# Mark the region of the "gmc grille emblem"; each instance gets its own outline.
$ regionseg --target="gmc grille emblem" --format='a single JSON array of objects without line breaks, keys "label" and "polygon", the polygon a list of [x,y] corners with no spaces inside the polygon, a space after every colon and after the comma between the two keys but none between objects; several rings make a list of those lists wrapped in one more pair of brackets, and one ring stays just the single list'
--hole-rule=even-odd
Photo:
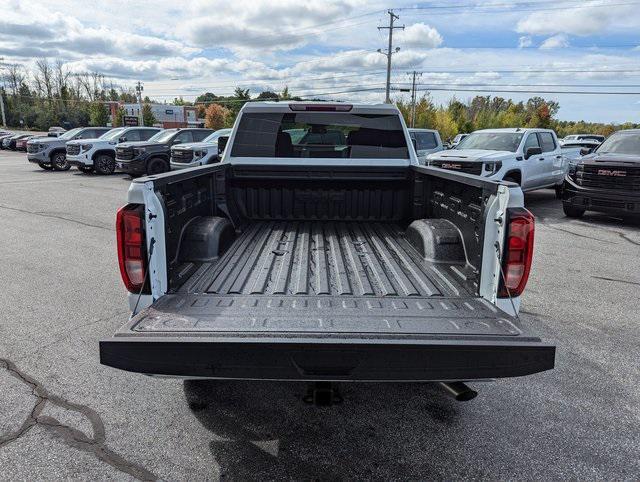
[{"label": "gmc grille emblem", "polygon": [[622,177],[626,177],[626,171],[622,170],[599,169],[597,172],[597,175],[601,176]]},{"label": "gmc grille emblem", "polygon": [[461,169],[462,167],[462,165],[461,164],[449,163],[442,163],[441,167],[444,169]]}]

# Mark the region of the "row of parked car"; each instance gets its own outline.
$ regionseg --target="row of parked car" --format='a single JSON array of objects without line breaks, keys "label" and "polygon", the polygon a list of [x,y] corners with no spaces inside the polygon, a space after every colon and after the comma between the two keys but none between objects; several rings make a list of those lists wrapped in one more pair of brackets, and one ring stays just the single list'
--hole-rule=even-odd
[{"label": "row of parked car", "polygon": [[640,217],[640,130],[619,130],[606,139],[602,136],[586,135],[569,136],[559,140],[551,129],[481,129],[467,135],[454,149],[432,153],[425,156],[425,164],[440,168],[478,175],[497,181],[510,181],[519,184],[524,192],[545,188],[554,188],[558,198],[562,199],[565,214],[570,217],[580,217],[587,211],[597,211],[625,217]]},{"label": "row of parked car", "polygon": [[[426,165],[486,177],[493,180],[516,182],[525,192],[545,188],[553,188],[558,198],[564,201],[564,210],[567,216],[580,217],[588,210],[601,211],[625,216],[640,214],[640,130],[618,131],[605,140],[604,136],[577,134],[558,139],[553,130],[525,128],[479,130],[469,134],[460,134],[448,143],[443,143],[438,131],[426,129],[408,129],[419,161]],[[21,134],[0,133],[3,148],[26,150],[28,160],[47,170],[67,170],[73,166],[86,173],[110,174],[117,169],[132,175],[152,174],[219,162],[231,129],[214,130],[197,128],[165,129],[149,127],[87,127],[63,131],[57,128],[44,137]],[[289,129],[285,135],[296,145],[320,145],[330,143],[347,143],[333,138],[340,133]]]},{"label": "row of parked car", "polygon": [[211,163],[218,161],[218,140],[229,133],[230,129],[215,130],[211,129],[191,128],[162,129],[153,127],[84,127],[61,132],[56,130],[51,132],[46,136],[8,133],[2,141],[2,147],[9,149],[27,151],[27,160],[46,170],[67,170],[74,166],[84,173],[110,174],[117,169],[134,175],[153,174]]}]

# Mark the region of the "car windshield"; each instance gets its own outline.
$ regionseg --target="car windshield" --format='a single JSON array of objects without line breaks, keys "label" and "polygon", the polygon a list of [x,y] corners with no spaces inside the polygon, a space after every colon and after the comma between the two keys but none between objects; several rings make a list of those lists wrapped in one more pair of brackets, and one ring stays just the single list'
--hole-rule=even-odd
[{"label": "car windshield", "polygon": [[625,154],[640,155],[640,132],[619,132],[612,135],[601,144],[597,151],[599,154],[608,153]]},{"label": "car windshield", "polygon": [[116,128],[108,131],[106,133],[99,137],[99,139],[105,140],[109,141],[117,139],[125,129],[123,128]]},{"label": "car windshield", "polygon": [[458,144],[457,149],[469,149],[490,150],[516,152],[523,137],[523,133],[497,132],[479,132],[473,133],[466,137]]},{"label": "car windshield", "polygon": [[160,131],[149,139],[148,141],[150,142],[154,142],[163,143],[170,139],[177,131],[172,129],[170,130],[164,130]]},{"label": "car windshield", "polygon": [[63,134],[64,135],[59,136],[59,140],[60,139],[66,140],[71,139],[81,131],[82,131],[82,128],[76,128],[68,131]]},{"label": "car windshield", "polygon": [[398,114],[370,114],[315,112],[285,113],[247,113],[242,116],[234,139],[231,156],[236,157],[316,158],[385,159],[409,159],[409,152],[405,136]]},{"label": "car windshield", "polygon": [[222,136],[228,136],[231,131],[231,129],[222,129],[217,131],[216,131],[211,134],[201,141],[202,142],[217,142],[218,138]]}]

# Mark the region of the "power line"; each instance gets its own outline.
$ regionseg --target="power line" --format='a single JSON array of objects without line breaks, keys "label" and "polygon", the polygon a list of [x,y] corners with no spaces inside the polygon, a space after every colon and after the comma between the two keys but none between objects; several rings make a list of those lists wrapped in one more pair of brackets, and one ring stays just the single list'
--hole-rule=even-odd
[{"label": "power line", "polygon": [[[594,4],[584,4],[584,3],[561,6],[540,8],[509,8],[506,13],[528,12],[549,11],[565,10],[569,8],[575,9],[612,7],[619,6],[629,6],[638,5],[640,2],[636,1],[620,3]],[[456,9],[463,8],[468,8],[472,14],[476,14],[495,13],[501,7],[510,7],[510,4],[498,4],[475,7],[467,4],[468,5],[456,5],[444,6],[438,7],[444,9],[451,9],[451,12],[445,12],[439,11],[420,14],[415,14],[416,16],[429,15],[458,15],[461,13]],[[432,10],[437,7],[422,6],[424,7],[407,7],[398,10]],[[553,4],[558,2],[549,2]]]},{"label": "power line", "polygon": [[457,92],[473,92],[496,93],[516,93],[539,94],[559,94],[582,95],[640,95],[640,92],[629,92],[609,91],[605,92],[599,91],[558,91],[536,90],[522,90],[500,89],[471,89],[449,88],[434,87],[432,88],[417,89],[420,91],[434,91]]},{"label": "power line", "polygon": [[[467,86],[490,87],[507,87],[511,86],[516,87],[572,87],[595,88],[640,88],[640,84],[563,84],[559,83],[545,84],[531,84],[509,83],[453,83],[433,83],[417,84],[420,86],[450,86],[463,87]],[[401,82],[393,82],[397,84]]]},{"label": "power line", "polygon": [[510,70],[493,69],[481,70],[438,70],[441,69],[447,69],[447,67],[434,67],[429,70],[423,70],[422,74],[454,73],[465,73],[469,74],[480,73],[580,73],[584,74],[597,73],[636,73],[640,72],[640,68],[628,69],[588,69],[590,70],[578,69],[526,69],[518,70],[514,69]]}]

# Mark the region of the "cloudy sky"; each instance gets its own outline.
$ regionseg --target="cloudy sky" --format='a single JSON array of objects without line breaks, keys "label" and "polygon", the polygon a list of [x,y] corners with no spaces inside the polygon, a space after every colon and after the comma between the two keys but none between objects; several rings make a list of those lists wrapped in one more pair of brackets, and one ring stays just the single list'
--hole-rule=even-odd
[{"label": "cloudy sky", "polygon": [[[75,72],[98,71],[127,87],[141,79],[149,96],[168,101],[179,95],[189,100],[206,90],[221,95],[230,94],[238,85],[257,93],[264,90],[280,91],[287,85],[292,93],[316,97],[377,102],[384,99],[386,58],[376,50],[387,46],[387,33],[376,28],[388,24],[387,8],[393,8],[405,30],[394,31],[394,45],[402,49],[393,56],[393,88],[408,88],[410,70],[420,71],[419,88],[428,90],[438,104],[455,96],[460,99],[491,93],[520,100],[547,91],[628,92],[632,95],[587,95],[548,93],[542,96],[561,102],[560,118],[611,122],[640,121],[640,0],[491,0],[487,1],[459,0],[424,2],[345,0],[229,0],[146,1],[130,0],[76,1],[0,0],[0,55],[6,62],[31,63],[38,58],[62,59]],[[395,91],[396,98],[408,95]]]}]

